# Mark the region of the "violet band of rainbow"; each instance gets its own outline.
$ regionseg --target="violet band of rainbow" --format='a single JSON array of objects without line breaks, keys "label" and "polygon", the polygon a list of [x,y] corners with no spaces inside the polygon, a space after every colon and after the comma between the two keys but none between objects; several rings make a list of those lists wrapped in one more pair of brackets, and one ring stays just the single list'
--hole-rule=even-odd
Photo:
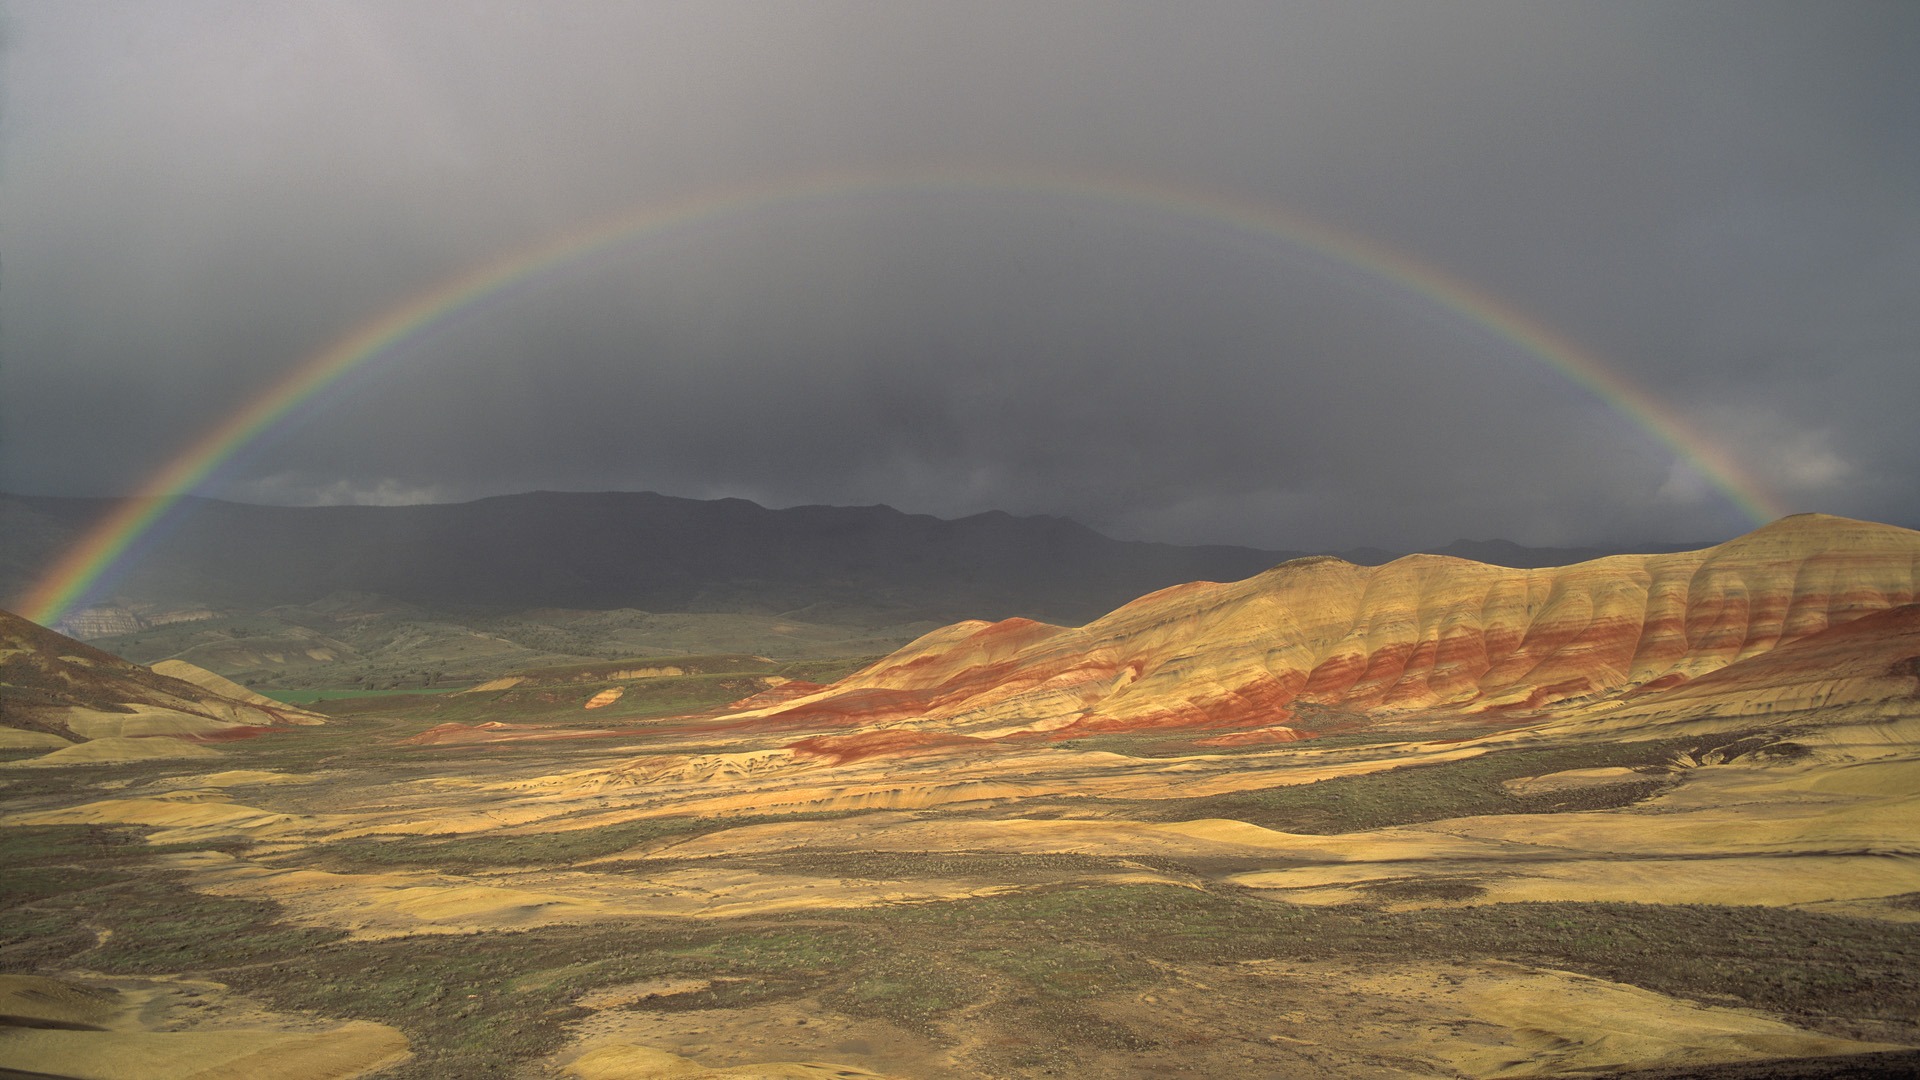
[{"label": "violet band of rainbow", "polygon": [[36,623],[52,626],[76,606],[182,498],[194,493],[221,465],[273,429],[288,414],[347,375],[431,333],[444,321],[502,291],[611,248],[743,214],[811,203],[898,194],[1023,194],[1087,200],[1136,211],[1204,221],[1315,252],[1416,296],[1499,337],[1582,388],[1677,455],[1757,526],[1786,512],[1727,454],[1656,397],[1568,338],[1482,289],[1385,245],[1259,200],[1145,181],[1057,171],[924,169],[918,170],[813,173],[657,202],[514,252],[437,284],[377,316],[308,358],[229,417],[182,449],[48,567],[14,608]]}]

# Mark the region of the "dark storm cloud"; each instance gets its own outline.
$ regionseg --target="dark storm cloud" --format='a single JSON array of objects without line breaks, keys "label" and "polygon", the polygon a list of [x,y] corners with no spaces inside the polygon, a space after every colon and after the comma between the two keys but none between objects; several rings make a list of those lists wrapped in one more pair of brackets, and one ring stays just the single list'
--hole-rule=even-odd
[{"label": "dark storm cloud", "polygon": [[[1920,19],[1909,5],[1378,3],[1175,7],[1111,5],[59,4],[7,7],[0,217],[7,239],[0,289],[0,488],[61,493],[120,492],[305,357],[398,302],[475,265],[648,202],[830,169],[979,168],[1132,177],[1283,206],[1407,252],[1562,330],[1664,402],[1786,505],[1920,524],[1920,437],[1906,414],[1920,395]],[[1415,544],[1494,534],[1541,543],[1722,537],[1742,524],[1724,497],[1668,446],[1510,343],[1403,287],[1283,243],[1143,209],[1033,194],[904,192],[736,214],[595,260],[498,299],[364,377],[220,475],[215,493],[267,501],[447,499],[531,488],[642,488],[785,503],[882,503],[948,515],[991,508],[1066,514],[1121,535],[1273,545]]]}]

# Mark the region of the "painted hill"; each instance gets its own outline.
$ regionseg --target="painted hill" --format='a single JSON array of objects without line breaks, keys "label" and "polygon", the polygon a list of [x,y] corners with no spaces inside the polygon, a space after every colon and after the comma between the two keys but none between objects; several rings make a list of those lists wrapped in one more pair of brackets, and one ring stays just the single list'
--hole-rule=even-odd
[{"label": "painted hill", "polygon": [[772,726],[902,724],[953,736],[985,737],[1040,731],[1068,734],[1160,728],[1268,728],[1273,738],[1291,738],[1306,705],[1373,714],[1526,715],[1614,698],[1642,700],[1863,616],[1912,604],[1920,587],[1920,532],[1822,515],[1799,515],[1715,547],[1685,553],[1616,556],[1553,569],[1516,570],[1441,556],[1411,556],[1373,568],[1324,557],[1301,559],[1231,584],[1194,583],[1153,592],[1079,629],[1015,620],[960,623],[938,630],[823,692],[744,713]]},{"label": "painted hill", "polygon": [[1691,718],[1724,714],[1759,716],[1777,713],[1846,709],[1862,720],[1861,711],[1896,718],[1909,716],[1920,701],[1920,602],[1873,612],[1708,673],[1682,685],[1664,689],[1645,687],[1609,702],[1604,715],[1614,720]]},{"label": "painted hill", "polygon": [[157,670],[143,667],[41,627],[9,612],[0,611],[0,746],[11,748],[47,748],[76,760],[178,755],[196,741],[215,741],[240,729],[323,722],[323,717],[270,700],[195,666],[174,661]]}]

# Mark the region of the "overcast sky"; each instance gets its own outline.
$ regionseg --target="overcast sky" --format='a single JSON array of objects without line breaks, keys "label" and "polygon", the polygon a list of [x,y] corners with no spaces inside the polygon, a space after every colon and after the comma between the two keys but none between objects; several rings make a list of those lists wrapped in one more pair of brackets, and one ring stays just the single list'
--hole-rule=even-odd
[{"label": "overcast sky", "polygon": [[[0,41],[0,491],[74,495],[122,494],[296,366],[367,321],[470,269],[647,206],[753,184],[776,188],[827,172],[1098,178],[1275,208],[1402,253],[1560,332],[1651,396],[1779,506],[1920,524],[1920,4],[1711,2],[913,3],[53,2],[7,2]],[[1515,344],[1409,288],[1300,246],[1147,205],[1020,188],[953,190],[911,184],[824,200],[749,206],[561,268],[386,357],[225,469],[203,493],[265,503],[444,501],[540,488],[746,496],[767,505],[880,503],[949,517],[991,509],[1070,516],[1118,537],[1275,546],[1421,545],[1496,536],[1538,544],[1720,539],[1748,527],[1739,508],[1667,443]]]}]

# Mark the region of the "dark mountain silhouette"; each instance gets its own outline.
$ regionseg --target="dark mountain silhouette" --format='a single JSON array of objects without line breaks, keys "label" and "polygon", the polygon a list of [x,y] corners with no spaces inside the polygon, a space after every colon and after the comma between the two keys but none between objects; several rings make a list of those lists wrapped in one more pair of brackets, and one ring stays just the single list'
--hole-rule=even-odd
[{"label": "dark mountain silhouette", "polygon": [[[140,560],[110,590],[131,601],[159,605],[202,605],[247,611],[311,602],[335,593],[373,593],[439,610],[490,611],[560,608],[784,614],[817,622],[864,624],[1022,616],[1058,623],[1081,623],[1146,592],[1189,581],[1235,581],[1307,552],[1116,541],[1068,519],[989,512],[954,520],[904,513],[886,506],[768,509],[741,499],[704,501],[653,494],[534,492],[451,505],[279,507],[190,498],[144,543]],[[0,594],[17,599],[58,552],[115,505],[112,500],[0,496]],[[1500,542],[1461,542],[1444,551],[1508,565],[1531,566],[1542,552]],[[1353,562],[1378,563],[1396,554],[1368,549],[1339,553]]]}]

